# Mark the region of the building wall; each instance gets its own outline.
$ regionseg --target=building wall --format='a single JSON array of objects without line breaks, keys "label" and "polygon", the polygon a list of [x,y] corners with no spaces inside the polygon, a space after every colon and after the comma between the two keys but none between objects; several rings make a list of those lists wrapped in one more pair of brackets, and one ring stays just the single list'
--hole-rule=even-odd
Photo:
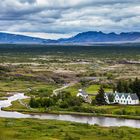
[{"label": "building wall", "polygon": [[129,98],[125,99],[126,98],[116,98],[115,96],[115,101],[114,102],[121,104],[128,104],[132,105],[135,104],[139,104],[139,100],[132,100],[131,98],[127,99]]},{"label": "building wall", "polygon": [[81,97],[80,96],[84,98],[88,98],[88,95],[83,95],[82,93],[78,93],[77,96],[77,97]]}]

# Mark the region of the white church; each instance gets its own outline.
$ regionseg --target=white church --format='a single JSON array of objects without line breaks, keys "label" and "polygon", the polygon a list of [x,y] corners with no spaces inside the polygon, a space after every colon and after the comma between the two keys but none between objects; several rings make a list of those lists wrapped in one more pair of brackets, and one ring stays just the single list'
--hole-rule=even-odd
[{"label": "white church", "polygon": [[115,103],[127,105],[136,105],[140,103],[139,100],[138,96],[136,95],[138,94],[132,93],[105,93],[105,98],[107,103],[110,104],[111,104],[109,100],[109,94],[115,95],[114,96],[114,102],[111,103]]}]

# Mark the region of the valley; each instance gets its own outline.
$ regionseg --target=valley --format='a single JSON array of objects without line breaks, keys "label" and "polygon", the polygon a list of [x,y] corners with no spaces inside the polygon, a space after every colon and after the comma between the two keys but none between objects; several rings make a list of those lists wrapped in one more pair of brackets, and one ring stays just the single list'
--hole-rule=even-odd
[{"label": "valley", "polygon": [[[26,114],[43,113],[43,114],[52,113],[58,115],[78,115],[88,117],[88,116],[95,117],[111,117],[126,119],[134,119],[139,121],[140,105],[97,105],[93,103],[88,103],[78,98],[77,95],[79,89],[83,89],[89,96],[93,102],[101,86],[103,86],[105,92],[113,92],[115,84],[116,86],[119,81],[127,81],[132,80],[133,82],[136,78],[140,79],[140,49],[139,44],[122,44],[115,45],[91,46],[57,46],[35,45],[0,45],[0,101],[6,100],[9,97],[18,93],[26,93],[24,94],[30,98],[26,99],[18,100],[12,102],[12,105],[1,109],[4,111],[15,111]],[[113,131],[111,130],[120,131],[120,129],[125,129],[124,133],[128,133],[128,131],[140,131],[136,128],[126,128],[121,127],[119,128],[114,125],[114,128],[110,127],[100,126],[97,122],[97,126],[89,126],[89,128],[94,129],[94,127],[100,131],[99,129],[106,131]],[[65,122],[57,121],[24,119],[30,123],[44,123],[49,122],[51,124],[55,122],[59,125],[63,125]],[[16,122],[23,127],[21,123],[25,120],[17,119],[4,119],[8,121]],[[2,138],[8,138],[10,135],[14,140],[14,135],[9,134],[5,135],[8,131],[4,126],[6,132],[2,132]],[[71,136],[72,140],[76,140],[77,137],[82,140],[82,135],[76,133]],[[83,138],[89,140],[93,138],[97,139],[96,135],[95,133],[84,137]],[[58,139],[53,135],[43,137],[40,139]],[[78,125],[78,130],[83,129],[79,126],[86,127],[86,124],[78,124],[73,122],[72,124]],[[110,137],[107,133],[105,137],[114,140],[115,136],[112,132]],[[60,138],[61,139],[65,139],[64,132]],[[71,122],[66,122],[66,125],[71,126]],[[18,134],[20,139],[22,139],[23,134]],[[2,124],[5,125],[2,118],[0,120]],[[14,129],[17,129],[17,125],[13,125]],[[122,136],[122,140],[125,138],[128,140],[130,139]],[[32,129],[28,125],[26,129]],[[28,139],[32,139],[34,136],[28,137]],[[33,99],[34,104],[31,103],[31,99]],[[75,133],[75,129],[73,127],[72,130]],[[98,136],[98,138],[104,139],[102,137]],[[131,136],[132,140],[135,136]],[[45,135],[42,130],[42,135]],[[38,127],[34,129],[37,131]],[[17,133],[19,131],[18,127]],[[71,135],[69,132],[68,135]],[[34,135],[33,131],[32,135]]]}]

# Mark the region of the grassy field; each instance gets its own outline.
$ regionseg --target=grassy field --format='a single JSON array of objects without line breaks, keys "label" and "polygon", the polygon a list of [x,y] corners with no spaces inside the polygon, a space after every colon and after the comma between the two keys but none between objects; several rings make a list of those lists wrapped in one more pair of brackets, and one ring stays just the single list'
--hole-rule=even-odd
[{"label": "grassy field", "polygon": [[[100,85],[98,85],[94,84],[96,85],[91,85],[89,86],[85,89],[87,93],[92,94],[97,94],[99,89],[100,89]],[[110,88],[104,88],[105,92],[112,92],[112,89]]]},{"label": "grassy field", "polygon": [[[100,85],[95,84],[91,85],[90,85],[83,89],[89,94],[95,94],[96,95],[97,94],[99,89],[100,89]],[[71,86],[65,89],[64,91],[68,91],[69,92],[73,95],[77,95],[79,89],[83,87],[79,84],[75,84],[74,86]],[[112,89],[110,88],[104,88],[105,92],[112,92]]]},{"label": "grassy field", "polygon": [[[119,79],[127,79],[132,78],[139,77],[140,73],[140,64],[128,64],[124,61],[134,61],[139,62],[140,58],[140,49],[139,44],[134,44],[132,47],[131,44],[124,44],[124,46],[120,45],[108,46],[50,46],[28,45],[0,45],[0,91],[26,91],[27,88],[39,88],[49,84],[60,85],[70,82],[76,79],[79,80],[85,77],[100,77],[98,84],[99,83],[108,83],[110,84],[114,82]],[[89,93],[97,92],[98,86],[91,86],[86,89]],[[72,87],[69,89],[73,94],[77,94],[77,87]],[[110,91],[110,89],[106,89],[106,91]]]},{"label": "grassy field", "polygon": [[1,118],[0,121],[0,140],[119,140],[117,139],[124,140],[138,140],[140,139],[140,135],[139,134],[140,130],[138,129],[123,127],[118,128],[116,127],[105,128],[105,127],[94,126],[86,124],[75,123],[58,121],[30,119],[5,119]]},{"label": "grassy field", "polygon": [[[51,85],[48,85],[44,83],[38,82],[31,82],[25,81],[16,80],[12,81],[0,81],[0,91],[3,92],[21,92],[21,91],[23,92],[28,91],[28,88],[36,89],[48,87],[48,89]],[[52,84],[52,89],[53,89],[53,85]],[[55,86],[54,87],[55,89]]]},{"label": "grassy field", "polygon": [[[61,46],[27,45],[0,45],[0,100],[6,99],[6,92],[23,92],[28,93],[28,97],[34,95],[38,97],[35,93],[42,95],[38,92],[42,91],[45,98],[48,94],[44,94],[47,90],[51,91],[59,87],[61,87],[65,84],[77,81],[78,83],[64,90],[69,91],[72,95],[76,95],[79,88],[82,88],[78,81],[88,78],[99,79],[97,80],[89,80],[89,85],[85,89],[88,94],[95,94],[99,90],[99,85],[104,84],[109,85],[105,89],[106,93],[112,90],[111,86],[120,79],[133,79],[136,77],[140,77],[140,67],[139,63],[140,59],[140,44],[125,44],[121,45],[95,46]],[[4,119],[0,118],[0,140],[71,140],[139,140],[140,136],[139,134],[140,130],[126,127],[117,128],[113,127],[107,128],[96,126],[90,126],[86,124],[81,124],[66,122],[45,120],[23,119]],[[64,109],[57,107],[52,107],[51,110],[55,113],[61,112],[62,113],[72,113],[85,115],[99,115],[119,117],[134,118],[140,119],[140,106],[94,106],[83,103],[79,112],[71,109],[73,108]],[[46,108],[40,108],[28,109],[17,101],[15,101],[12,105],[4,110],[13,110],[25,112],[46,112]],[[28,105],[29,99],[27,99],[22,101]],[[33,93],[29,93],[27,89],[32,89]],[[130,64],[129,61],[135,62]]]},{"label": "grassy field", "polygon": [[67,87],[69,88],[67,88],[63,90],[71,93],[71,94],[75,96],[76,94],[77,96],[78,91],[81,87],[82,86],[78,83],[79,84],[75,84],[74,86]]}]

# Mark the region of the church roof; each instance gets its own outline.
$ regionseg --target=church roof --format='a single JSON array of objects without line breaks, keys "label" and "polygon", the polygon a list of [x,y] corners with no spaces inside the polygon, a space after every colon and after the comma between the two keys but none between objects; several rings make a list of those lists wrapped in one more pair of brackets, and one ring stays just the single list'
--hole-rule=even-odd
[{"label": "church roof", "polygon": [[136,93],[106,93],[107,97],[109,94],[114,94],[115,96],[118,95],[120,99],[123,95],[124,96],[126,100],[128,96],[130,96],[132,100],[139,100],[139,99]]}]

